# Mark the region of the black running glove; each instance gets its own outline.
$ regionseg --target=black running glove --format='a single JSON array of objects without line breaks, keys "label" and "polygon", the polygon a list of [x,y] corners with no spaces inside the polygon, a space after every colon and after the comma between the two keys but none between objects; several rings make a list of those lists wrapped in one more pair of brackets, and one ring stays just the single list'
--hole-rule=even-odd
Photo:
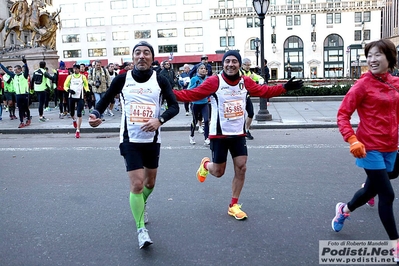
[{"label": "black running glove", "polygon": [[72,94],[72,95],[76,93],[74,90],[68,89],[68,93]]},{"label": "black running glove", "polygon": [[25,57],[26,56],[22,56],[22,61],[25,65],[27,62],[27,61]]},{"label": "black running glove", "polygon": [[287,81],[288,82],[283,85],[284,89],[288,91],[300,89],[303,87],[303,82],[302,80],[298,80],[294,81],[295,77],[292,77],[291,79]]}]

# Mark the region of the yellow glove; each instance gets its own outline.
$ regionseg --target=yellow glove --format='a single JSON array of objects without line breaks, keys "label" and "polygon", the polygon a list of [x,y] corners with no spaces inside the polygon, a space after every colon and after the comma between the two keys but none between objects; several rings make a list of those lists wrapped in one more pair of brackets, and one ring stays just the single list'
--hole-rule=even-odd
[{"label": "yellow glove", "polygon": [[348,138],[348,142],[350,145],[350,151],[354,157],[358,158],[362,158],[366,157],[366,152],[364,144],[358,141],[356,137],[356,135],[352,135],[352,136]]}]

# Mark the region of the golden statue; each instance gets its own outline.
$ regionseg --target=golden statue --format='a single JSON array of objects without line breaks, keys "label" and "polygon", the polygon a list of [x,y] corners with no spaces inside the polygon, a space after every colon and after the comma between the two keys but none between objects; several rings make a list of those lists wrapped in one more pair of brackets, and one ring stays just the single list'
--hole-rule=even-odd
[{"label": "golden statue", "polygon": [[[57,17],[61,10],[57,11],[50,15],[47,11],[40,11],[45,7],[45,3],[41,0],[32,0],[32,4],[29,6],[26,0],[19,0],[13,4],[10,10],[12,14],[10,17],[0,22],[0,32],[5,29],[5,34],[3,47],[4,49],[7,38],[11,31],[14,31],[18,40],[25,45],[27,45],[21,38],[21,32],[26,30],[31,32],[31,45],[43,46],[50,49],[55,49],[55,42],[56,32],[58,28],[59,20],[57,22]],[[36,38],[38,34],[39,38]]]}]

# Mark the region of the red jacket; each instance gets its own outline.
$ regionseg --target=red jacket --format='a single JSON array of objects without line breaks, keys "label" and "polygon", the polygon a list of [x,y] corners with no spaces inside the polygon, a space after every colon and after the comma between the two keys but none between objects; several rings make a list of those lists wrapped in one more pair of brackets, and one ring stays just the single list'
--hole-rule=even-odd
[{"label": "red jacket", "polygon": [[362,75],[362,76],[353,86],[348,92],[344,98],[338,111],[337,118],[337,123],[340,131],[345,141],[351,136],[356,134],[350,123],[351,116],[356,109],[360,120],[356,133],[357,139],[365,145],[366,150],[376,150],[382,152],[392,152],[398,150],[398,132],[399,110],[399,92],[385,83],[386,82],[399,89],[399,78],[393,76],[388,73],[378,75],[383,81],[378,80],[370,71]]},{"label": "red jacket", "polygon": [[[208,97],[219,89],[219,80],[218,76],[210,76],[198,87],[194,89],[190,90],[173,90],[174,94],[175,94],[178,101],[186,102],[190,102],[204,99],[204,98]],[[241,76],[234,82],[224,78],[227,83],[233,86],[236,85],[243,77],[244,81],[245,87],[251,96],[252,97],[272,98],[273,97],[278,96],[286,92],[286,91],[281,84],[274,86],[260,85],[254,82],[250,77],[245,76]]]}]

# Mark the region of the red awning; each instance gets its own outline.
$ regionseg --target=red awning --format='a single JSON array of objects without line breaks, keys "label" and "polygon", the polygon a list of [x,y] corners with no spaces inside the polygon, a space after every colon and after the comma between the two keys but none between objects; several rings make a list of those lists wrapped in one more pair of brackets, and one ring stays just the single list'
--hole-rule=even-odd
[{"label": "red awning", "polygon": [[[72,68],[74,64],[76,64],[77,61],[75,60],[73,61],[64,61],[66,66],[66,68]],[[108,59],[98,59],[101,61],[101,65],[105,67],[106,66],[108,65]],[[92,63],[96,60],[90,60],[90,64],[94,64]]]},{"label": "red awning", "polygon": [[[186,64],[184,63],[191,64],[195,64],[201,62],[201,60],[202,54],[200,55],[190,55],[174,56],[171,62],[177,64]],[[217,62],[221,62],[223,57],[223,54],[208,54],[208,62],[210,63]],[[154,59],[155,60],[159,60],[157,61],[161,62],[165,60],[169,60],[169,56],[159,56]]]}]

